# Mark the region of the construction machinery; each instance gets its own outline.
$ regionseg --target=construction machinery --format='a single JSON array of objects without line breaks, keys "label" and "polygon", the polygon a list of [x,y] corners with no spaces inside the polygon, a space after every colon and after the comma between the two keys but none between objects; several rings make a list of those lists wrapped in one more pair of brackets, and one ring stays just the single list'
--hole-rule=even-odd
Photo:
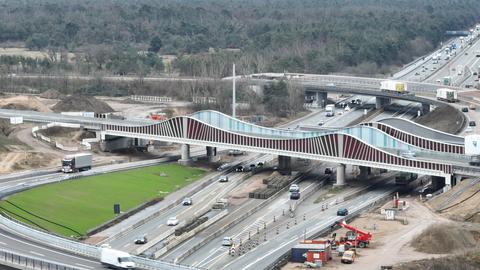
[{"label": "construction machinery", "polygon": [[[335,241],[335,237],[332,242],[333,242],[335,246],[344,245],[347,247],[357,247],[364,248],[368,246],[372,238],[372,237],[371,233],[362,231],[354,227],[349,225],[343,220],[344,221],[338,222],[335,224],[348,230],[345,237],[340,237],[339,241]],[[336,236],[334,233],[334,237]]]}]

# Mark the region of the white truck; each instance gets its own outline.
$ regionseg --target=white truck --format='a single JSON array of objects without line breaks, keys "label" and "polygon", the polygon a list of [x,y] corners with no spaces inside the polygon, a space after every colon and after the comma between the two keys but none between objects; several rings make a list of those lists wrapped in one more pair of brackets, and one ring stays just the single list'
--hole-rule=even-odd
[{"label": "white truck", "polygon": [[395,92],[401,94],[407,93],[407,86],[405,83],[391,80],[385,80],[387,81],[382,81],[380,86],[380,90],[384,92]]},{"label": "white truck", "polygon": [[62,172],[67,173],[77,172],[91,169],[92,163],[92,154],[88,153],[76,153],[78,154],[66,155],[62,160]]},{"label": "white truck", "polygon": [[465,138],[465,155],[470,156],[469,164],[471,165],[480,166],[480,135],[476,134],[471,134],[473,135],[466,135]]},{"label": "white truck", "polygon": [[105,266],[117,269],[133,269],[135,268],[135,264],[132,259],[131,255],[125,252],[104,247],[105,248],[101,248],[101,255],[100,262]]},{"label": "white truck", "polygon": [[330,105],[326,105],[325,110],[325,114],[327,117],[331,117],[335,115],[335,106],[332,104],[328,104]]},{"label": "white truck", "polygon": [[446,88],[440,88],[436,90],[436,96],[437,100],[445,101],[450,102],[456,102],[458,99],[458,94],[456,90],[454,90]]}]

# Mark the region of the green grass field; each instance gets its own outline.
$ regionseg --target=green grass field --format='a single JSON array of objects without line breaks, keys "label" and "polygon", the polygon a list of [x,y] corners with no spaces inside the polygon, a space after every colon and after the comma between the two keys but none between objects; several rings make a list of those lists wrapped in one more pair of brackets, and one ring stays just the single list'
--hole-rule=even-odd
[{"label": "green grass field", "polygon": [[88,177],[39,187],[12,195],[0,203],[0,210],[24,222],[62,235],[79,237],[78,233],[85,235],[87,231],[113,218],[113,203],[121,203],[121,211],[125,212],[138,206],[143,203],[166,195],[202,177],[205,173],[203,169],[185,167],[177,164],[168,164]]}]

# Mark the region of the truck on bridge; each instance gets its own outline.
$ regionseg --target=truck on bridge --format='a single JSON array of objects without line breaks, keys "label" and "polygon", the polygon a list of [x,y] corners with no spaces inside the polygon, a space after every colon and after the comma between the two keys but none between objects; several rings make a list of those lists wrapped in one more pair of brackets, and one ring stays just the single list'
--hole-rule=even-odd
[{"label": "truck on bridge", "polygon": [[450,102],[456,102],[458,99],[458,94],[456,90],[454,90],[446,88],[439,88],[438,90],[437,88],[436,96],[437,100],[445,101]]},{"label": "truck on bridge", "polygon": [[385,80],[387,81],[382,81],[380,86],[380,90],[384,92],[394,92],[398,94],[404,94],[408,93],[407,85],[405,83],[391,80]]}]

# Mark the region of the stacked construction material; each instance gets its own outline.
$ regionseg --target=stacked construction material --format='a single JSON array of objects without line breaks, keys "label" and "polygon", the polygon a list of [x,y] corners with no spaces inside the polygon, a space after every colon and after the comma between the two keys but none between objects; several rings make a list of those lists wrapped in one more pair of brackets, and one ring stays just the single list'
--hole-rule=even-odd
[{"label": "stacked construction material", "polygon": [[290,175],[282,175],[277,172],[273,172],[268,178],[263,179],[263,184],[268,185],[264,188],[261,188],[249,193],[249,198],[262,199],[266,199],[270,197],[277,192],[283,188],[287,186],[292,182],[294,178]]}]

